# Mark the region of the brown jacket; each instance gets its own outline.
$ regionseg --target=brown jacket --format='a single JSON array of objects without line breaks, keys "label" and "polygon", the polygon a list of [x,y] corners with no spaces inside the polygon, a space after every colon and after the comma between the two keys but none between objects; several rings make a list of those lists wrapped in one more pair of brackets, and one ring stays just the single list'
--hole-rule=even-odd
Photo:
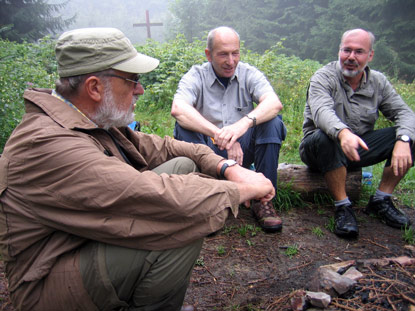
[{"label": "brown jacket", "polygon": [[[8,141],[0,158],[0,253],[5,261],[10,290],[14,295],[18,295],[19,287],[26,282],[31,282],[31,288],[48,274],[60,256],[74,252],[89,239],[132,248],[156,250],[181,247],[223,227],[230,209],[236,217],[238,209],[239,193],[233,182],[219,181],[208,176],[217,177],[216,168],[222,157],[217,156],[206,146],[192,144],[133,131],[127,127],[107,131],[96,127],[77,111],[62,101],[50,95],[50,90],[28,90],[24,93],[26,113]],[[158,175],[150,170],[170,159],[178,156],[187,156],[196,162],[202,174],[176,175]]]}]

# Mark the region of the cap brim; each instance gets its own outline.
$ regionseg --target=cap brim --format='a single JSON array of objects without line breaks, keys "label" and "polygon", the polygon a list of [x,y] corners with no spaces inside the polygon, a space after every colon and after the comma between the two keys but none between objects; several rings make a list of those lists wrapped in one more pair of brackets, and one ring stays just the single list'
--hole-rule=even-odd
[{"label": "cap brim", "polygon": [[111,67],[111,68],[125,72],[134,73],[146,73],[151,71],[155,69],[159,64],[159,60],[155,58],[139,53],[137,53],[137,55],[131,59],[128,60],[117,64],[112,66]]}]

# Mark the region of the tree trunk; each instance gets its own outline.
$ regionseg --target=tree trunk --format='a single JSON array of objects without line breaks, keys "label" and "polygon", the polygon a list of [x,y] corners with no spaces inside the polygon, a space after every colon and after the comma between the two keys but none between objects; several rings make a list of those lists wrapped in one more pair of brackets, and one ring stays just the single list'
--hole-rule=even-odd
[{"label": "tree trunk", "polygon": [[[307,166],[283,163],[278,166],[278,181],[280,185],[285,185],[289,184],[294,191],[298,191],[303,199],[309,201],[314,201],[315,195],[330,194],[322,174],[318,172],[311,171]],[[361,169],[357,171],[351,171],[347,173],[346,184],[346,191],[351,201],[355,201],[359,200],[361,189],[361,184],[362,174]]]}]

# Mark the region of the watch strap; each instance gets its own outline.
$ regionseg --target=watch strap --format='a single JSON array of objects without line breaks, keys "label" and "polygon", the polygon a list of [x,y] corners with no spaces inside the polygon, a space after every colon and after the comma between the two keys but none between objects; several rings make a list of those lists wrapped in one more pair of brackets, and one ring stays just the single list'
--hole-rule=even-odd
[{"label": "watch strap", "polygon": [[256,117],[252,117],[247,114],[245,116],[249,119],[253,121],[253,126],[251,127],[255,127],[256,125]]},{"label": "watch strap", "polygon": [[398,135],[397,138],[397,140],[405,142],[409,142],[411,144],[412,142],[409,136],[407,135]]},{"label": "watch strap", "polygon": [[222,166],[220,172],[220,177],[221,179],[225,179],[225,178],[224,174],[226,169],[227,169],[229,165],[225,162]]},{"label": "watch strap", "polygon": [[220,173],[219,175],[221,179],[225,179],[224,173],[225,175],[225,170],[230,166],[236,165],[237,163],[236,161],[232,160],[228,160],[224,162],[221,168]]}]

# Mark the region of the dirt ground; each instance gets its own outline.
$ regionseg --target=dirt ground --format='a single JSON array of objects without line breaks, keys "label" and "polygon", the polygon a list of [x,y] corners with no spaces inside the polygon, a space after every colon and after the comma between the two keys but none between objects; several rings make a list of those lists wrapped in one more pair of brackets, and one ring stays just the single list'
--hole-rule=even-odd
[{"label": "dirt ground", "polygon": [[[250,211],[242,207],[238,219],[229,218],[224,228],[213,236],[206,238],[202,251],[193,272],[185,300],[185,304],[192,304],[198,311],[213,310],[289,310],[288,304],[276,304],[295,290],[307,289],[311,277],[319,266],[354,259],[369,259],[400,256],[404,255],[413,256],[405,247],[402,230],[388,227],[375,218],[364,214],[362,208],[357,209],[360,233],[359,238],[355,240],[339,239],[326,228],[334,211],[330,206],[318,207],[309,203],[306,207],[297,208],[281,213],[284,224],[282,232],[271,234],[265,233],[258,229]],[[14,311],[7,298],[7,284],[4,280],[3,266],[0,261],[0,311]],[[398,306],[397,310],[409,310],[409,304],[404,301],[396,306],[377,307],[371,308],[369,304],[363,309],[349,307],[341,308],[330,305],[327,310],[392,310]],[[415,221],[415,210],[400,206],[411,218]],[[409,273],[404,271],[413,284],[415,277],[414,272]]]},{"label": "dirt ground", "polygon": [[[282,214],[284,225],[282,232],[275,234],[266,234],[260,231],[252,237],[253,230],[248,230],[247,236],[242,236],[238,229],[256,225],[249,210],[242,209],[238,219],[229,219],[224,229],[215,236],[206,239],[199,262],[194,269],[189,288],[184,302],[193,305],[199,310],[282,310],[281,305],[274,307],[276,301],[294,291],[307,288],[311,277],[319,266],[354,259],[371,259],[406,255],[412,257],[411,253],[406,249],[401,230],[388,227],[372,216],[366,215],[361,207],[357,212],[360,234],[358,240],[347,240],[338,238],[326,228],[334,211],[331,207],[320,208],[310,205],[308,207],[294,208]],[[401,208],[413,219],[415,219],[415,209]],[[289,256],[293,245],[297,245],[298,253]],[[380,310],[377,306],[370,309],[368,304],[364,310]],[[411,283],[415,285],[415,274],[412,273]],[[403,304],[401,310],[409,310],[407,305]],[[321,229],[323,234],[319,234],[317,227]],[[334,307],[329,310],[343,310]],[[346,308],[344,310],[363,310]]]}]

